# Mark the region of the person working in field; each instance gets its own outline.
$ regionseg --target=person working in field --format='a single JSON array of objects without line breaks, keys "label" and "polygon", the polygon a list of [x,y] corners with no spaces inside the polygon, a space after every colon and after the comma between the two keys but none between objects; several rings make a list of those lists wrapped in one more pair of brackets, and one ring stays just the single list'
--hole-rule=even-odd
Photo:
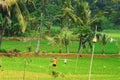
[{"label": "person working in field", "polygon": [[57,59],[56,56],[53,60],[53,66],[52,64],[53,68],[54,69],[55,69],[57,65]]},{"label": "person working in field", "polygon": [[67,59],[64,59],[64,64],[68,63],[67,62]]},{"label": "person working in field", "polygon": [[52,75],[56,76],[54,75],[56,75],[56,70],[57,62],[57,58],[55,57],[52,61],[52,68],[53,66]]}]

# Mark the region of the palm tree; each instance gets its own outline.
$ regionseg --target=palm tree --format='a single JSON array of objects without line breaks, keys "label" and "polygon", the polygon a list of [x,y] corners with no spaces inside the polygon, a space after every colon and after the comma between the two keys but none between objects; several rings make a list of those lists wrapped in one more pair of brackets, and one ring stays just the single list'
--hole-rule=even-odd
[{"label": "palm tree", "polygon": [[92,41],[93,35],[95,32],[91,30],[91,24],[95,22],[102,13],[99,13],[94,16],[91,16],[91,11],[89,7],[88,2],[84,1],[86,0],[81,0],[81,2],[78,0],[76,0],[76,9],[75,7],[76,11],[77,18],[78,30],[79,35],[80,33],[79,38],[79,42],[78,53],[80,53],[82,46],[84,46],[86,42],[88,42],[91,49],[92,51]]},{"label": "palm tree", "polygon": [[40,23],[38,35],[38,39],[37,46],[35,51],[36,55],[39,53],[40,43],[42,32],[42,27],[44,23],[45,14],[46,6],[46,1],[48,0],[42,0],[42,7],[41,11],[38,12],[41,12],[41,22]]},{"label": "palm tree", "polygon": [[[14,7],[14,10],[16,14],[15,14],[18,19],[19,23],[20,23],[22,28],[22,32],[25,32],[26,26],[26,22],[23,15],[22,14],[20,7],[18,4],[20,0],[15,0],[9,1],[11,0],[6,0],[6,3],[9,5],[7,6],[11,8]],[[11,10],[10,12],[12,12]],[[26,10],[26,9],[25,8],[25,10]]]},{"label": "palm tree", "polygon": [[9,0],[0,0],[0,12],[2,16],[1,19],[3,19],[3,22],[0,22],[4,24],[0,26],[2,27],[2,28],[0,32],[1,32],[0,37],[0,43],[2,43],[2,37],[4,33],[5,27],[11,23],[10,16],[10,14],[12,12],[14,12],[14,14],[11,14],[11,15],[15,15],[17,17],[18,21],[21,25],[22,29],[22,32],[25,32],[26,26],[26,21],[25,21],[20,8],[19,7],[18,2],[19,4],[19,0],[11,0],[13,1]]},{"label": "palm tree", "polygon": [[66,52],[67,53],[69,53],[69,51],[68,44],[69,46],[68,39],[68,35],[67,35],[69,27],[69,21],[72,20],[74,22],[76,22],[77,18],[76,20],[76,16],[73,12],[73,8],[71,4],[71,1],[67,1],[67,0],[64,2],[64,7],[62,9],[62,14],[61,18],[63,19],[63,25],[65,26],[66,30],[65,42]]},{"label": "palm tree", "polygon": [[[91,11],[90,10],[87,2],[83,0],[81,0],[81,2],[78,0],[76,0],[77,6],[76,4],[76,9],[77,21],[79,22],[77,22],[79,26],[79,34],[80,32],[79,40],[79,44],[78,53],[80,53],[81,49],[85,44],[87,41],[90,43],[91,39],[90,40],[91,35],[90,24],[93,20],[92,18],[91,20]],[[90,34],[90,37],[89,36]]]}]

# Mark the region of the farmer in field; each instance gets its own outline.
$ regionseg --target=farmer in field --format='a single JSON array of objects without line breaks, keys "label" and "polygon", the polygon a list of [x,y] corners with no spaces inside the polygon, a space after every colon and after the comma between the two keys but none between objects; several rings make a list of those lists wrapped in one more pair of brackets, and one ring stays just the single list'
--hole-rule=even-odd
[{"label": "farmer in field", "polygon": [[64,59],[64,64],[68,63],[67,62],[67,59]]},{"label": "farmer in field", "polygon": [[56,57],[51,61],[53,62],[52,65],[53,68],[52,73],[53,76],[56,76],[56,70],[57,62],[57,58]]},{"label": "farmer in field", "polygon": [[56,56],[53,60],[53,66],[52,64],[53,68],[54,69],[55,69],[57,65],[57,59]]}]

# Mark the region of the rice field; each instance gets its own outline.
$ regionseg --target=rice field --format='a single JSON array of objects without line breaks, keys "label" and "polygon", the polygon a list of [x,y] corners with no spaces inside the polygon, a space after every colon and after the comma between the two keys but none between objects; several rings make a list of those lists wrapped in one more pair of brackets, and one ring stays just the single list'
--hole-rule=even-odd
[{"label": "rice field", "polygon": [[[0,76],[0,80],[55,80],[88,80],[88,76],[90,63],[90,58],[81,58],[81,57],[77,59],[78,58],[67,58],[67,64],[64,64],[64,60],[65,58],[60,58],[60,57],[57,58],[58,62],[57,66],[56,71],[58,74],[57,78],[52,75],[52,64],[51,59],[54,57],[34,57],[26,58],[22,57],[20,58],[14,57],[10,58],[4,57],[5,58],[0,58],[1,64],[2,68],[1,66]],[[120,80],[120,63],[120,58],[94,58],[93,65],[92,69],[91,80]]]}]

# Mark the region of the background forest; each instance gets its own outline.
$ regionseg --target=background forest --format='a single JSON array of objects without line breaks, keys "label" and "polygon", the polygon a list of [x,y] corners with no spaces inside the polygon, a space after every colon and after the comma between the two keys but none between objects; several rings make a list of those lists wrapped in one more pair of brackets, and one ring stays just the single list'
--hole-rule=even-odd
[{"label": "background forest", "polygon": [[[21,27],[18,26],[20,26],[17,19],[16,20],[17,15],[14,13],[16,13],[14,9],[15,4],[11,7],[10,8],[11,14],[10,19],[12,20],[12,24],[6,27],[5,30],[5,36],[25,36],[34,30],[38,30],[38,27],[40,23],[41,17],[41,12],[44,11],[44,20],[43,29],[48,30],[52,28],[53,27],[58,27],[62,28],[63,27],[61,23],[63,23],[61,17],[62,19],[61,15],[64,16],[64,10],[66,6],[69,9],[67,10],[71,9],[71,12],[76,15],[79,14],[79,16],[82,18],[80,15],[82,15],[83,11],[81,10],[89,10],[91,12],[90,15],[92,19],[96,14],[100,13],[103,15],[98,15],[101,17],[97,17],[96,21],[90,26],[93,27],[96,25],[97,25],[99,30],[110,29],[120,29],[120,1],[118,0],[17,0],[18,2],[17,2],[21,11],[22,15],[24,18],[27,25],[25,34],[21,32]],[[74,28],[76,24],[69,22],[72,23],[68,25],[70,25],[70,28]],[[87,1],[88,5],[81,2],[84,2]],[[79,4],[81,4],[81,7],[78,7]],[[53,34],[54,36],[55,32],[54,32],[50,34]],[[87,21],[87,18],[86,19]]]}]

